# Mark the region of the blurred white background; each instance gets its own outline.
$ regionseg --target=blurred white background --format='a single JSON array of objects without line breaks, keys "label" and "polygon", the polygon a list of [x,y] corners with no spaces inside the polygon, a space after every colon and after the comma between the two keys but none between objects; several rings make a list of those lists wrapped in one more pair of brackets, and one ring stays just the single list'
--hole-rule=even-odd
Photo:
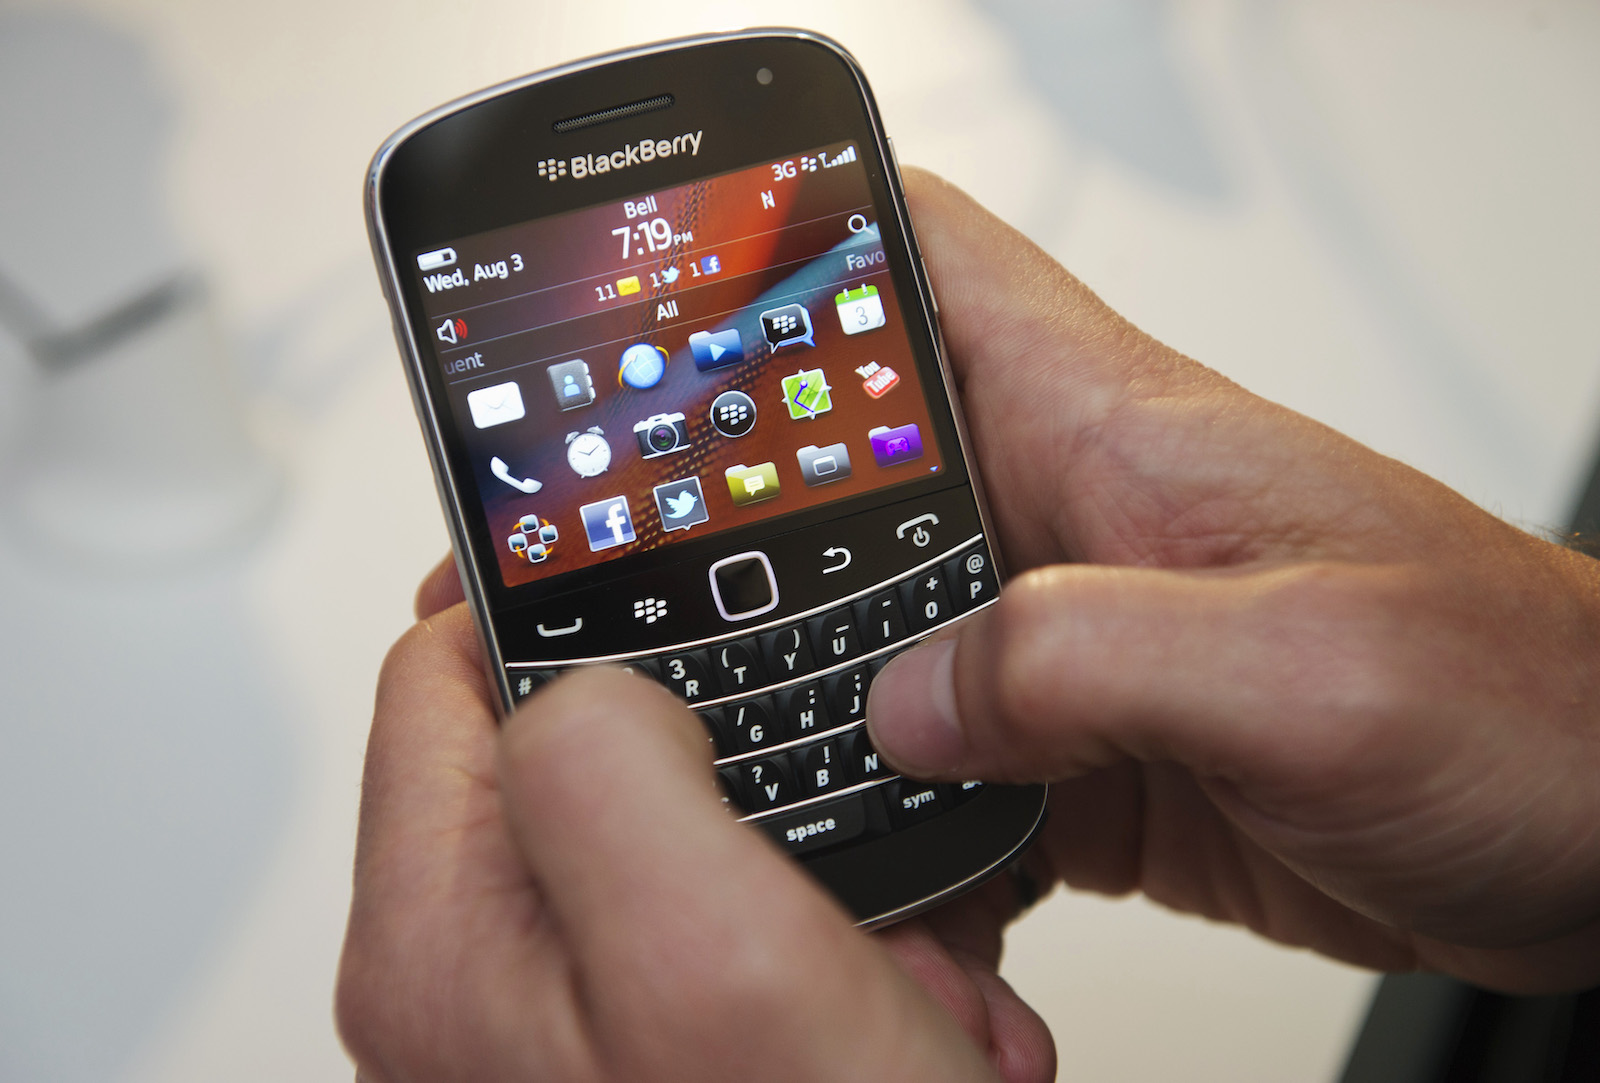
[{"label": "blurred white background", "polygon": [[[944,172],[1042,244],[1135,322],[1229,376],[1442,478],[1488,508],[1533,529],[1562,523],[1600,428],[1600,6],[1577,0],[982,0],[617,3],[88,1],[0,6],[0,696],[0,1080],[156,1083],[349,1079],[331,1023],[331,986],[345,912],[362,746],[379,659],[408,622],[411,589],[447,543],[368,253],[359,197],[367,158],[390,131],[420,111],[489,83],[589,53],[705,29],[784,23],[827,31],[857,53],[873,82],[902,160]],[[1333,1080],[1372,988],[1370,976],[1133,901],[1056,895],[1013,936],[1005,971],[1053,1025],[1065,1080]],[[107,311],[154,296],[152,328],[76,365],[38,361]]]}]

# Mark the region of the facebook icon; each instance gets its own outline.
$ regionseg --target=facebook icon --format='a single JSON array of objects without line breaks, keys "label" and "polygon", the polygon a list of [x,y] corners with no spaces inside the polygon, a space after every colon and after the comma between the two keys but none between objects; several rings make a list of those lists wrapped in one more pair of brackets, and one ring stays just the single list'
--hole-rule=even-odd
[{"label": "facebook icon", "polygon": [[591,551],[599,551],[634,541],[636,537],[626,496],[616,496],[597,502],[581,506],[579,510]]}]

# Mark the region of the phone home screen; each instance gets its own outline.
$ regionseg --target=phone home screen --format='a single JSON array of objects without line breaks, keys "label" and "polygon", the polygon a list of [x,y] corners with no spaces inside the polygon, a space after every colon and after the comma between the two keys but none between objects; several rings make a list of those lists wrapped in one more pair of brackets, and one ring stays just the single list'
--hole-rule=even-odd
[{"label": "phone home screen", "polygon": [[[504,587],[513,588],[634,554],[938,475],[946,468],[880,239],[878,216],[856,144],[839,143],[697,181],[473,236],[411,255],[458,439],[466,453]],[[569,166],[553,159],[539,167],[553,183]],[[682,136],[682,147],[663,140],[662,152],[690,154],[698,150]]]}]

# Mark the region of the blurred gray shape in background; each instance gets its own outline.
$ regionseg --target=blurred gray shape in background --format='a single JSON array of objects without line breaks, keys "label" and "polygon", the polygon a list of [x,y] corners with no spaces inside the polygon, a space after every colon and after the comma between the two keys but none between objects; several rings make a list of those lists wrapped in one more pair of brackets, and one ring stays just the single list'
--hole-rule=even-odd
[{"label": "blurred gray shape in background", "polygon": [[[8,467],[0,508],[28,550],[0,549],[0,842],[0,1080],[98,1082],[123,1077],[247,907],[282,831],[295,780],[285,705],[269,678],[274,665],[249,619],[242,576],[246,551],[271,502],[275,472],[250,441],[216,325],[164,212],[165,161],[176,116],[139,44],[81,16],[8,12],[0,16],[0,270],[12,288],[0,336],[0,467]],[[156,565],[160,576],[107,574]]]},{"label": "blurred gray shape in background", "polygon": [[1234,196],[1230,179],[1183,82],[1169,32],[1171,0],[977,0],[977,5],[1004,26],[1023,61],[1025,76],[1058,114],[1064,126],[1075,138],[1154,180],[1198,198],[1221,202]]},{"label": "blurred gray shape in background", "polygon": [[[83,16],[40,12],[7,14],[0,23],[0,231],[0,401],[0,511],[14,540],[39,555],[101,570],[182,564],[198,555],[224,553],[263,522],[277,495],[278,473],[251,436],[246,407],[200,274],[187,267],[167,210],[167,161],[176,120],[149,62],[136,44]],[[92,528],[90,520],[117,523],[113,531]]]}]

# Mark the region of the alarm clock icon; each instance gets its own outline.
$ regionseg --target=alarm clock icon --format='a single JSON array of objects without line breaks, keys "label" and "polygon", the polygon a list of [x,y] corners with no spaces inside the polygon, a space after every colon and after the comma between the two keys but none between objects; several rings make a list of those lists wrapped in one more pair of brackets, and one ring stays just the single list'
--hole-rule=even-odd
[{"label": "alarm clock icon", "polygon": [[596,476],[607,469],[611,461],[611,450],[600,427],[592,427],[586,431],[569,433],[566,438],[568,463],[580,477],[587,478]]}]

